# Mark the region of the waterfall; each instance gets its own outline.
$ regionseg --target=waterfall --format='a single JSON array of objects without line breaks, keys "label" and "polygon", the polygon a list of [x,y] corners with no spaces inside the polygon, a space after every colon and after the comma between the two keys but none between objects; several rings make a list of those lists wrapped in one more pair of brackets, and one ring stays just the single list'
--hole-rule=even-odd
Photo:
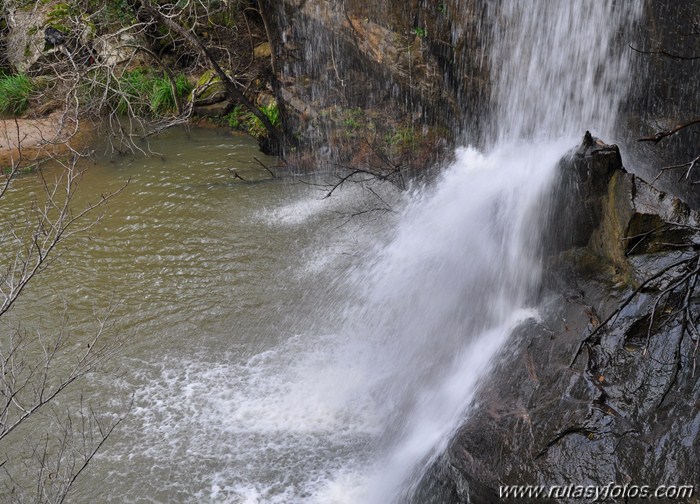
[{"label": "waterfall", "polygon": [[492,145],[486,154],[470,148],[459,149],[455,160],[432,189],[417,192],[401,218],[396,237],[383,251],[355,290],[363,293],[350,315],[350,338],[360,338],[371,347],[372,369],[381,369],[385,375],[378,388],[370,391],[386,409],[379,412],[389,448],[374,467],[378,476],[367,483],[367,494],[356,502],[370,503],[409,502],[421,475],[447,444],[453,432],[465,418],[479,384],[515,326],[536,315],[532,294],[537,287],[541,268],[538,242],[557,163],[567,150],[578,144],[586,128],[609,140],[613,134],[616,117],[629,85],[627,53],[618,40],[623,29],[640,15],[641,2],[589,1],[491,1],[488,19],[492,22],[490,72],[492,83]]},{"label": "waterfall", "polygon": [[449,435],[459,424],[491,360],[517,325],[537,313],[528,305],[540,271],[537,252],[538,216],[544,205],[554,166],[571,142],[555,142],[543,149],[540,145],[503,146],[486,155],[469,148],[460,150],[455,163],[444,175],[435,189],[417,197],[402,218],[397,236],[371,270],[364,287],[368,293],[356,317],[364,322],[359,331],[362,336],[379,339],[372,346],[376,362],[373,367],[390,371],[390,376],[382,386],[380,404],[390,404],[391,408],[382,412],[385,434],[395,443],[377,467],[378,478],[370,483],[369,495],[364,502],[375,504],[406,501],[424,471],[449,440]]},{"label": "waterfall", "polygon": [[491,64],[496,142],[506,142],[515,138],[546,139],[568,136],[579,136],[587,129],[610,142],[618,112],[629,87],[629,48],[618,42],[623,34],[639,18],[643,5],[641,1],[619,2],[608,0],[595,2],[577,1],[562,2],[506,0],[501,2],[491,2],[489,17],[494,20],[492,37]]},{"label": "waterfall", "polygon": [[[137,396],[136,416],[148,438],[141,443],[152,461],[167,461],[156,474],[172,480],[169,461],[194,460],[185,470],[204,473],[205,489],[193,497],[186,481],[177,490],[195,500],[243,504],[414,504],[419,483],[473,408],[480,384],[515,328],[538,316],[536,298],[542,268],[540,239],[559,160],[589,131],[612,142],[616,118],[629,85],[628,64],[620,33],[640,16],[642,1],[588,0],[481,0],[487,7],[481,34],[488,46],[491,117],[483,121],[488,148],[461,147],[436,181],[403,194],[387,229],[341,227],[313,244],[312,267],[283,270],[275,296],[288,289],[299,306],[280,317],[293,303],[272,307],[257,298],[246,305],[247,293],[241,293],[241,316],[261,303],[267,315],[232,328],[223,347],[235,347],[226,358],[216,353],[209,362],[191,358],[163,364],[164,371]],[[310,103],[325,93],[342,94],[343,89],[328,90],[331,83],[352,77],[342,59],[342,46],[328,29],[300,51],[287,72],[311,83],[307,91]],[[321,202],[317,192],[278,207],[271,200],[258,225],[287,226],[286,234],[302,237],[317,232],[320,212],[361,194],[357,184]],[[347,20],[335,7],[346,2],[289,1],[285,7],[320,11],[310,27],[288,23],[285,33],[315,29],[334,12],[340,24]],[[360,244],[353,259],[337,266],[335,257],[352,255],[343,248],[354,231]],[[264,256],[265,263],[296,264],[298,257]],[[246,264],[261,254],[258,249],[235,259]],[[393,92],[391,83],[382,81],[374,87],[383,93]],[[448,499],[438,495],[431,502],[449,504]],[[284,324],[294,318],[292,330]]]}]

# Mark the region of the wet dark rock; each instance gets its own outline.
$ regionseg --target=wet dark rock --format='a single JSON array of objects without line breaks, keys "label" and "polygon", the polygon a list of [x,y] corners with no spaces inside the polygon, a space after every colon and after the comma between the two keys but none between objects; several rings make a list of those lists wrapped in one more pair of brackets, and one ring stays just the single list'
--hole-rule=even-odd
[{"label": "wet dark rock", "polygon": [[217,102],[204,105],[196,105],[194,108],[194,112],[197,116],[202,117],[218,118],[223,117],[233,109],[233,103],[229,100],[225,99]]},{"label": "wet dark rock", "polygon": [[[604,485],[608,483],[646,485],[696,484],[700,468],[700,358],[692,331],[685,330],[678,306],[698,294],[674,288],[664,302],[656,305],[660,295],[688,266],[674,268],[631,298],[637,287],[662,269],[685,259],[693,260],[686,265],[697,265],[697,215],[680,201],[657,190],[622,169],[617,148],[587,137],[581,147],[562,161],[561,196],[554,206],[582,220],[576,233],[559,241],[549,252],[540,306],[541,321],[524,324],[512,337],[478,395],[477,406],[422,481],[416,502],[453,503],[471,502],[480,503],[498,502],[499,485]],[[687,305],[694,317],[700,316],[700,308],[694,300]]]},{"label": "wet dark rock", "polygon": [[[700,104],[700,82],[697,78],[700,68],[700,37],[697,30],[700,17],[700,3],[692,1],[680,2],[673,0],[648,0],[641,2],[644,6],[644,15],[640,23],[630,23],[624,41],[638,51],[630,50],[632,69],[632,86],[624,107],[617,130],[626,161],[636,174],[649,181],[658,176],[661,167],[689,162],[699,154],[697,147],[698,126],[691,127],[659,142],[638,142],[639,138],[646,137],[694,118]],[[683,177],[685,171],[681,169],[664,172],[655,184],[663,190],[681,197],[695,209],[700,209],[700,192]],[[700,175],[696,170],[690,181],[696,181]]]},{"label": "wet dark rock", "polygon": [[55,28],[51,27],[47,27],[44,32],[44,37],[46,43],[54,46],[63,44],[65,40],[65,34],[61,31]]},{"label": "wet dark rock", "polygon": [[608,145],[586,132],[581,146],[570,153],[560,162],[558,188],[551,206],[543,240],[549,253],[586,245],[594,229],[598,227],[603,213],[602,201],[606,196],[606,188],[613,174],[623,169],[619,149],[614,145]]}]

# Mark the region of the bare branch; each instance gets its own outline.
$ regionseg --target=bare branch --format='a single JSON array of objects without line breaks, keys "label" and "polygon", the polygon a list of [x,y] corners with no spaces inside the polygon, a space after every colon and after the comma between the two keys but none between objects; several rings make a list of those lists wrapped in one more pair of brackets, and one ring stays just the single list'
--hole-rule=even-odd
[{"label": "bare branch", "polygon": [[277,177],[275,173],[267,166],[255,156],[253,156],[253,159],[261,166],[271,175],[273,179],[276,179]]},{"label": "bare branch", "polygon": [[682,60],[687,60],[691,61],[700,59],[700,56],[685,56],[674,54],[662,49],[647,51],[641,50],[632,46],[631,43],[627,45],[634,51],[641,54],[652,55],[661,55],[667,57],[671,59]]},{"label": "bare branch", "polygon": [[661,140],[665,138],[675,134],[684,129],[693,125],[700,123],[700,118],[697,118],[690,121],[676,125],[676,126],[668,130],[660,131],[652,136],[639,138],[638,141],[643,142],[652,142],[657,143]]},{"label": "bare branch", "polygon": [[594,328],[588,336],[581,341],[568,366],[572,367],[586,344],[593,341],[598,332],[608,325],[608,323],[617,318],[622,311],[631,301],[635,299],[640,292],[668,272],[680,266],[687,264],[692,261],[697,259],[697,255],[692,257],[683,259],[675,262],[661,269],[641,283],[604,321]]}]

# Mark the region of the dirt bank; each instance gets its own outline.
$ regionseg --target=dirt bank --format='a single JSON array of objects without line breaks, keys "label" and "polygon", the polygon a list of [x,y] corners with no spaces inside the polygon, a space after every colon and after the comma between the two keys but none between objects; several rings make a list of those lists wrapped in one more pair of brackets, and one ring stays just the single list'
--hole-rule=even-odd
[{"label": "dirt bank", "polygon": [[14,164],[28,165],[55,155],[59,155],[84,148],[89,141],[95,135],[91,134],[92,129],[82,122],[80,124],[74,119],[60,113],[55,113],[41,119],[13,118],[0,120],[0,167],[5,168]]}]

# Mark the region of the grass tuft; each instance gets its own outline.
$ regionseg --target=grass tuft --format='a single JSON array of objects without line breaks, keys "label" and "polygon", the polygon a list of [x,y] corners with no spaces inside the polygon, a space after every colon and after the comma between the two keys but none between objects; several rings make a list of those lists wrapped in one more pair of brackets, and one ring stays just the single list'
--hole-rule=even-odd
[{"label": "grass tuft", "polygon": [[0,113],[15,115],[20,115],[29,107],[29,98],[35,87],[33,81],[27,76],[23,74],[7,75],[0,76]]},{"label": "grass tuft", "polygon": [[[140,68],[132,71],[124,73],[117,84],[119,91],[119,101],[117,105],[117,112],[122,115],[130,113],[137,115],[163,115],[176,111],[176,104],[171,83],[167,76],[158,76]],[[178,75],[175,79],[177,94],[183,103],[194,87],[184,75]]]},{"label": "grass tuft", "polygon": [[[266,137],[268,133],[262,122],[259,118],[249,111],[245,110],[241,105],[237,105],[225,118],[232,129],[242,129],[252,136],[256,138]],[[278,105],[274,102],[266,106],[260,107],[260,111],[265,115],[273,126],[277,129],[281,124],[280,113]]]},{"label": "grass tuft", "polygon": [[[150,99],[151,111],[155,114],[161,114],[176,111],[176,102],[170,80],[166,77],[160,77],[153,80],[152,89],[150,95]],[[182,75],[175,77],[175,85],[178,96],[182,102],[192,91],[193,85]]]}]

